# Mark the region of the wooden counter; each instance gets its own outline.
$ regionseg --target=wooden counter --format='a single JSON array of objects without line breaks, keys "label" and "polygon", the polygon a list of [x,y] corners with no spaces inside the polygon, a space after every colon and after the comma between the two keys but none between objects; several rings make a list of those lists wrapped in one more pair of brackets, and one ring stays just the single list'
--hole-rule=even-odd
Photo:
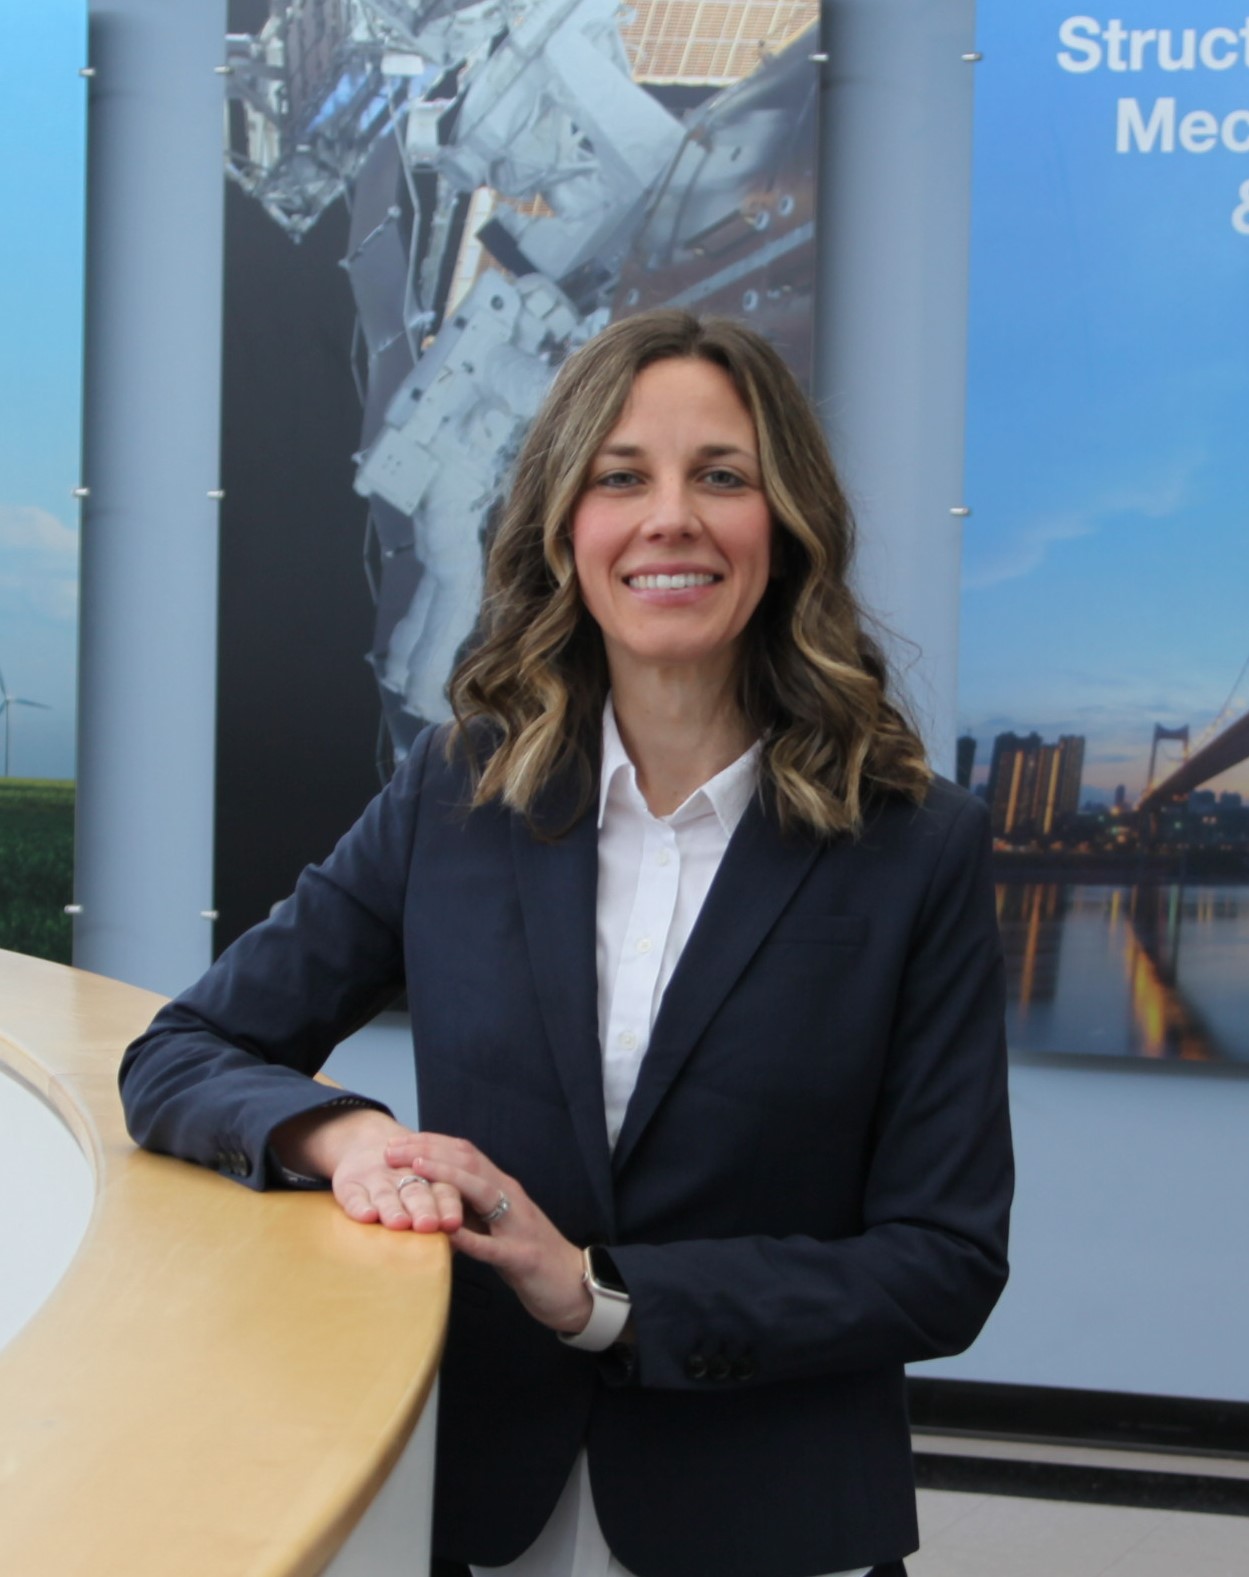
[{"label": "wooden counter", "polygon": [[0,1572],[6,1577],[169,1577],[298,1577],[325,1571],[403,1453],[434,1383],[450,1286],[446,1241],[351,1224],[326,1194],[255,1193],[201,1168],[137,1151],[124,1131],[115,1076],[124,1045],[146,1024],[161,999],[113,980],[0,951],[0,1062],[54,1106],[93,1165],[96,1187],[93,1217],[68,1272],[33,1319],[0,1354]]}]

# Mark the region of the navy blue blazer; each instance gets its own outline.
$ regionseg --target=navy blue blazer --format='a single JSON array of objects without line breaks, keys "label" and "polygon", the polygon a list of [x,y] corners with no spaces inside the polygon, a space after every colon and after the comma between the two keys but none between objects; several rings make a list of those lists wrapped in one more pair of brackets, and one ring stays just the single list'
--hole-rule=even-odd
[{"label": "navy blue blazer", "polygon": [[767,805],[754,801],[736,831],[665,996],[616,1149],[609,1151],[602,1092],[595,959],[596,819],[591,811],[553,842],[501,807],[465,812],[465,775],[430,731],[325,863],[309,868],[273,918],[238,940],[199,983],[162,1010],[122,1063],[122,1093],[134,1138],[262,1187],[272,1181],[266,1143],[275,1126],[334,1097],[308,1080],[338,1043],[405,982],[412,1015],[422,1127],[467,1137],[522,1184],[572,1242],[608,1244],[632,1296],[637,1345],[599,1358],[569,1349],[529,1318],[494,1271],[458,1256],[441,1391],[435,1551],[486,1566],[513,1560],[543,1527],[584,1441],[600,1524],[614,1552],[638,1577],[795,1577],[896,1560],[918,1545],[902,1365],[960,1350],[974,1338],[1003,1286],[1012,1177],[1002,1022],[1002,977],[983,804],[939,780],[922,807],[892,798],[874,806],[859,840],[784,836]]}]

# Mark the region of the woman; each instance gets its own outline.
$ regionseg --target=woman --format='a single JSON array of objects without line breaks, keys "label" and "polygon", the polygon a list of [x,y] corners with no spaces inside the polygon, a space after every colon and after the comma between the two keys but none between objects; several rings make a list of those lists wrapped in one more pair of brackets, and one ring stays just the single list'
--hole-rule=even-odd
[{"label": "woman", "polygon": [[[443,1558],[525,1574],[634,1572],[640,1577],[776,1577],[897,1572],[917,1540],[902,1365],[965,1347],[1002,1288],[1011,1173],[1001,1026],[1001,975],[982,805],[930,775],[849,591],[850,519],[815,419],[776,353],[744,328],[664,310],[618,322],[567,361],[528,437],[490,561],[479,643],[451,681],[457,726],[422,736],[391,785],[273,918],[239,942],[128,1051],[121,1077],[132,1132],[140,1142],[240,1175],[252,1186],[326,1180],[354,1220],[447,1233],[458,1252],[441,1395],[434,1548]],[[312,1084],[306,1076],[403,981],[411,1004],[423,1130],[414,1134],[368,1103]]]}]

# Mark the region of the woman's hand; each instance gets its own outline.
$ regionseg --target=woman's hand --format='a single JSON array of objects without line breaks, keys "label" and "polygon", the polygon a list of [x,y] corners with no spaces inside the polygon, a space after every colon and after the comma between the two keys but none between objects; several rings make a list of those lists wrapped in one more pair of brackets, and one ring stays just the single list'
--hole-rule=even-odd
[{"label": "woman's hand", "polygon": [[383,1112],[359,1108],[344,1110],[331,1108],[311,1111],[278,1126],[269,1141],[280,1162],[295,1173],[329,1179],[334,1196],[346,1214],[359,1223],[377,1222],[390,1229],[456,1233],[464,1224],[464,1210],[458,1190],[452,1184],[422,1178],[411,1182],[415,1169],[401,1164],[393,1166],[386,1161],[387,1144],[416,1137],[411,1131]]},{"label": "woman's hand", "polygon": [[534,1319],[556,1331],[578,1333],[588,1322],[593,1302],[582,1282],[583,1252],[563,1236],[514,1179],[497,1168],[472,1143],[440,1134],[403,1132],[390,1140],[384,1149],[387,1166],[428,1177],[435,1193],[449,1187],[465,1207],[463,1224],[444,1227],[455,1249],[495,1268]]}]

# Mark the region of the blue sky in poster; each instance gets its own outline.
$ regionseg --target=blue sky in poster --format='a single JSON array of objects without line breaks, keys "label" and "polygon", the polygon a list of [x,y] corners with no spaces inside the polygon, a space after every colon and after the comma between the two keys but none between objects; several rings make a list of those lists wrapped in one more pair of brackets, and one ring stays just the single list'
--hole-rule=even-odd
[{"label": "blue sky in poster", "polygon": [[[967,494],[974,511],[965,535],[959,725],[978,739],[977,766],[983,774],[996,732],[1086,735],[1085,797],[1106,799],[1121,782],[1133,798],[1144,786],[1153,725],[1189,723],[1195,739],[1237,688],[1234,712],[1249,709],[1249,32],[1245,8],[1191,0],[1084,11],[1047,0],[979,0],[970,363]],[[1193,69],[1160,69],[1157,38],[1132,41],[1112,34],[1116,16],[1124,30],[1170,30],[1170,59],[1184,60],[1184,29],[1195,29]],[[1144,128],[1158,115],[1151,151],[1128,129],[1128,152],[1116,151],[1122,102],[1130,99]],[[1249,792],[1249,772],[1242,766],[1210,786]],[[1164,152],[1168,106],[1174,100],[1174,148]],[[1072,63],[1092,69],[1064,70],[1057,59],[1064,46]]]},{"label": "blue sky in poster", "polygon": [[78,74],[87,57],[85,0],[32,0],[6,8],[0,66],[0,428],[0,667],[10,693],[41,702],[52,710],[15,707],[12,722],[12,775],[66,778],[74,773],[78,551],[78,507],[70,492],[79,479],[80,449],[86,84]]}]

